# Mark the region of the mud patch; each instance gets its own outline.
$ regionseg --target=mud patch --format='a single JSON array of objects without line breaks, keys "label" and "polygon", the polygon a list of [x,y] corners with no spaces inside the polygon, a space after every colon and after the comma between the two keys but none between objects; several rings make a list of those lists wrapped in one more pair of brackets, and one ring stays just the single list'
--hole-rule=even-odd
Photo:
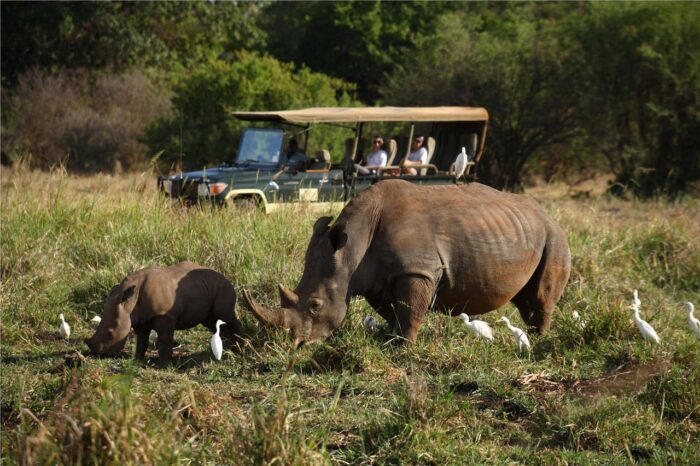
[{"label": "mud patch", "polygon": [[581,381],[577,388],[577,393],[583,397],[594,398],[619,395],[629,393],[637,393],[643,390],[648,382],[653,378],[666,372],[671,368],[671,363],[667,360],[659,360],[651,363],[645,364],[628,363],[615,369],[608,375],[597,379]]},{"label": "mud patch", "polygon": [[543,371],[538,373],[523,374],[513,381],[513,386],[523,388],[527,391],[531,391],[547,394],[562,393],[576,390],[580,382],[578,379],[557,379],[552,377]]},{"label": "mud patch", "polygon": [[463,382],[460,382],[450,387],[450,391],[457,395],[461,395],[463,396],[471,394],[479,390],[479,386],[477,382],[473,381],[467,381]]}]

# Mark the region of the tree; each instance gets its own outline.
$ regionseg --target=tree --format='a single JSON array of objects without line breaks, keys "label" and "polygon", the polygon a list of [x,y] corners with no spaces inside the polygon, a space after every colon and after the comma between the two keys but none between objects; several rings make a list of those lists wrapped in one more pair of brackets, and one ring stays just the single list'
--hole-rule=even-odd
[{"label": "tree", "polygon": [[643,195],[662,193],[674,195],[683,191],[691,183],[700,179],[700,53],[696,45],[700,42],[700,4],[617,3],[613,4],[591,4],[590,14],[570,26],[573,39],[577,42],[585,88],[584,111],[590,116],[585,123],[591,145],[595,145],[606,157],[616,182],[611,188],[618,193],[628,189]]},{"label": "tree", "polygon": [[574,8],[552,10],[548,5],[517,4],[504,8],[500,5],[497,19],[488,9],[478,15],[448,14],[441,17],[436,28],[436,35],[419,40],[418,49],[403,66],[399,67],[382,89],[386,102],[392,104],[453,105],[484,106],[490,111],[490,136],[487,156],[481,161],[479,175],[484,181],[498,187],[514,189],[520,185],[523,167],[537,152],[568,140],[576,134],[578,126],[576,107],[579,98],[575,87],[576,70],[570,67],[570,48],[562,43],[557,16],[569,14]]},{"label": "tree", "polygon": [[233,110],[274,110],[312,106],[347,105],[351,103],[347,93],[352,88],[342,81],[311,71],[306,68],[280,62],[273,58],[252,52],[235,52],[232,62],[214,59],[195,69],[175,86],[173,101],[175,117],[160,120],[151,127],[145,138],[152,154],[164,150],[162,160],[172,162],[177,161],[182,153],[184,164],[191,168],[198,168],[215,161],[230,161],[242,129],[247,125],[230,116]]},{"label": "tree", "polygon": [[378,88],[404,54],[411,54],[421,37],[432,34],[435,29],[435,19],[443,12],[460,8],[459,4],[451,2],[382,2],[376,0],[357,2],[272,2],[264,8],[260,17],[260,27],[268,32],[268,52],[282,61],[290,61],[307,66],[311,69],[357,84],[360,98],[368,102],[374,101],[378,96]]},{"label": "tree", "polygon": [[126,71],[133,67],[153,67],[165,72],[178,70],[224,55],[233,49],[263,47],[265,35],[255,24],[259,8],[257,3],[245,2],[2,2],[2,84],[6,87],[15,85],[20,74],[29,69],[40,69],[53,73],[63,69],[83,68],[92,71],[104,70],[119,73]]}]

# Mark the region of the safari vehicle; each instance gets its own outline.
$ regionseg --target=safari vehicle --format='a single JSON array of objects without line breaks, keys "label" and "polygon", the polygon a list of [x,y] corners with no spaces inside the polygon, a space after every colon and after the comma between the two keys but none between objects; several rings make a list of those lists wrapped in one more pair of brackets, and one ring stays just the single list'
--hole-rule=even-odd
[{"label": "safari vehicle", "polygon": [[[380,180],[389,177],[399,177],[418,184],[455,184],[461,179],[474,179],[475,169],[482,155],[488,124],[488,112],[482,108],[460,107],[368,107],[364,108],[311,108],[296,110],[257,112],[233,112],[235,118],[253,123],[263,122],[269,126],[264,128],[251,127],[243,131],[234,164],[158,178],[158,188],[166,195],[189,202],[210,200],[218,203],[260,207],[269,213],[289,206],[326,210],[334,204],[342,205],[358,193]],[[335,164],[329,150],[320,149],[306,170],[290,169],[285,151],[289,140],[299,134],[304,134],[303,152],[308,151],[316,126],[330,125],[347,129],[350,136],[344,142],[344,153]],[[373,125],[390,125],[402,134],[384,138],[384,148],[389,156],[387,165],[370,175],[362,176],[357,171],[354,164],[361,163]],[[410,142],[417,133],[425,136],[425,146],[428,151],[428,164],[417,167],[417,175],[408,175],[397,163],[410,152]],[[467,148],[468,160],[467,169],[461,177],[455,176],[454,163],[463,146]]]}]

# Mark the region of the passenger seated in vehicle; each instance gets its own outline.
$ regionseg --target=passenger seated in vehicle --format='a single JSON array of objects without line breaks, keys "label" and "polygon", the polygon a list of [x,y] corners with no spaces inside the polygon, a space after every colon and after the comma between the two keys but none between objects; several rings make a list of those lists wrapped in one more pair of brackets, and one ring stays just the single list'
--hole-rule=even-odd
[{"label": "passenger seated in vehicle", "polygon": [[286,154],[287,158],[286,166],[290,169],[302,171],[306,170],[307,167],[311,160],[303,151],[299,149],[297,140],[292,138],[289,142],[288,150]]},{"label": "passenger seated in vehicle", "polygon": [[388,155],[386,151],[382,149],[383,141],[382,137],[378,135],[374,135],[372,141],[372,152],[367,157],[365,167],[359,164],[355,164],[358,174],[363,176],[376,174],[376,170],[377,168],[386,166]]},{"label": "passenger seated in vehicle", "polygon": [[331,166],[331,158],[329,150],[319,150],[315,159],[311,163],[307,169],[307,171],[328,171]]},{"label": "passenger seated in vehicle", "polygon": [[423,135],[416,135],[411,144],[411,151],[408,156],[399,162],[400,166],[404,167],[403,173],[410,175],[417,175],[417,170],[413,167],[427,164],[428,160],[428,150],[423,145],[425,139]]}]

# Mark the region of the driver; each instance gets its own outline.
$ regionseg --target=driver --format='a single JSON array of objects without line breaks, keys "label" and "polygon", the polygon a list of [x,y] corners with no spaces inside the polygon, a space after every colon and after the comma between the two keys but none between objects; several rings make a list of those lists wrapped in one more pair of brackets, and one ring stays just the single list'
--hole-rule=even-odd
[{"label": "driver", "polygon": [[299,149],[297,140],[292,138],[289,142],[288,150],[286,155],[287,159],[286,165],[290,168],[302,171],[306,170],[307,167],[311,160],[303,151]]}]

